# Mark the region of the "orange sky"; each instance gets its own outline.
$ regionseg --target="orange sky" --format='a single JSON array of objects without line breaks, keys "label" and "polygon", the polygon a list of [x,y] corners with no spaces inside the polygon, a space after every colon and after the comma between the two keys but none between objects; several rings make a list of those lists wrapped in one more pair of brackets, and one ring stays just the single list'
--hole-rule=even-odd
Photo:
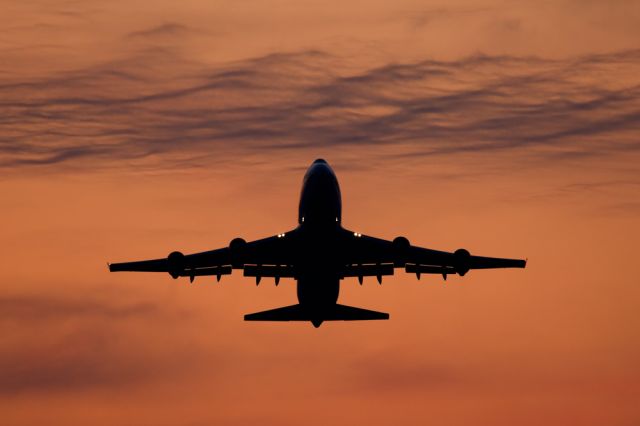
[{"label": "orange sky", "polygon": [[[634,1],[486,2],[353,2],[135,2],[4,2],[0,26],[0,311],[0,425],[208,425],[259,424],[558,425],[638,425],[640,292],[634,268],[640,236],[640,45],[640,6]],[[464,246],[474,254],[529,258],[527,270],[472,271],[464,277],[416,279],[401,272],[378,286],[375,280],[343,280],[341,302],[391,313],[390,322],[303,324],[244,323],[243,314],[296,302],[294,282],[263,280],[260,286],[236,273],[215,285],[215,279],[175,280],[162,274],[108,274],[105,262],[161,257],[176,249],[186,253],[224,246],[236,236],[251,240],[294,228],[300,184],[305,169],[316,156],[329,160],[342,186],[345,227],[387,239],[404,234],[415,244],[450,251]]]}]

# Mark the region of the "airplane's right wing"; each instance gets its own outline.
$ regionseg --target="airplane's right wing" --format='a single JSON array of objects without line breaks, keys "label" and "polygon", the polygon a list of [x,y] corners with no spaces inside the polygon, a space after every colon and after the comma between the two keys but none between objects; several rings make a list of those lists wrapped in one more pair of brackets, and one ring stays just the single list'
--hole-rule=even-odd
[{"label": "airplane's right wing", "polygon": [[166,272],[175,278],[182,276],[194,277],[204,275],[229,275],[233,268],[243,268],[247,265],[291,265],[295,250],[296,229],[287,233],[278,234],[274,236],[250,242],[246,242],[239,238],[233,240],[228,247],[193,254],[185,255],[179,252],[174,252],[165,258],[130,262],[116,263],[109,264],[109,270],[113,272],[126,271],[149,272]]}]

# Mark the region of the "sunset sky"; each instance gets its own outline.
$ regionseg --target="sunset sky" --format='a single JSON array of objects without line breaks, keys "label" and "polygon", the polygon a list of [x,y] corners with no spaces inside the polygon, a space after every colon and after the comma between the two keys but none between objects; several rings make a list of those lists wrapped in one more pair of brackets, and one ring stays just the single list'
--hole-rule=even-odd
[{"label": "sunset sky", "polygon": [[[636,269],[640,236],[640,4],[637,0],[481,1],[147,1],[0,1],[0,425],[391,425],[581,425],[634,426],[640,423],[640,281]],[[107,273],[107,262],[163,257],[175,249],[188,253],[226,246],[232,238],[255,239],[294,229],[302,174],[317,156],[329,160],[342,186],[344,226],[379,238],[407,237],[414,244],[442,250],[468,249],[472,254],[530,259],[525,270],[472,271],[464,277],[416,277],[399,272],[379,286],[374,278],[342,281],[340,302],[391,313],[389,322],[327,322],[317,330],[307,323],[246,323],[243,314],[295,303],[295,281],[262,279],[260,287],[237,271],[230,277],[175,281],[166,274]]]}]

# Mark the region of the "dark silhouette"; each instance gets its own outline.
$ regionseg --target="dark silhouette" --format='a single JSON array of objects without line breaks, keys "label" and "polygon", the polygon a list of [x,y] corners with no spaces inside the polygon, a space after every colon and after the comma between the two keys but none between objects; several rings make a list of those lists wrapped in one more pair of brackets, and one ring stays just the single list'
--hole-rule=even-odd
[{"label": "dark silhouette", "polygon": [[255,277],[257,286],[262,277],[273,277],[277,286],[281,278],[294,278],[297,282],[297,293],[299,304],[246,315],[245,321],[309,321],[318,328],[324,320],[366,320],[389,319],[389,314],[337,304],[340,279],[357,276],[361,285],[365,276],[375,276],[380,284],[384,275],[394,275],[394,268],[404,268],[406,272],[415,273],[419,280],[421,274],[441,274],[445,280],[449,274],[463,275],[471,269],[506,268],[525,268],[526,260],[507,259],[473,256],[465,249],[459,249],[452,253],[413,246],[406,237],[398,237],[391,241],[371,237],[344,229],[341,225],[341,195],[336,175],[324,159],[316,159],[304,175],[299,207],[298,225],[294,230],[263,239],[250,242],[237,238],[231,241],[228,247],[189,255],[175,251],[166,258],[134,262],[109,264],[109,271],[168,272],[173,278],[189,277],[191,282],[198,276],[215,275],[219,281],[221,276],[231,274],[233,269],[243,269],[245,276]]}]

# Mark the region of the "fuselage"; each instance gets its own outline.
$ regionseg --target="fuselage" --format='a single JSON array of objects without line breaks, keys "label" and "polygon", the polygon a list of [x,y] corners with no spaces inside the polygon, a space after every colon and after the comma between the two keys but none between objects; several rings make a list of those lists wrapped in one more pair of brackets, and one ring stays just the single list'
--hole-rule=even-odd
[{"label": "fuselage", "polygon": [[325,160],[319,159],[313,162],[304,176],[300,199],[298,219],[299,225],[298,231],[300,238],[304,240],[305,253],[299,253],[297,293],[300,304],[311,310],[320,312],[328,306],[336,303],[339,292],[339,269],[341,265],[338,239],[341,231],[341,195],[339,185],[334,172]]},{"label": "fuselage", "polygon": [[325,160],[321,159],[317,159],[311,165],[304,176],[300,199],[298,221],[301,226],[318,229],[324,229],[334,227],[341,222],[341,195],[339,185],[334,172]]}]

